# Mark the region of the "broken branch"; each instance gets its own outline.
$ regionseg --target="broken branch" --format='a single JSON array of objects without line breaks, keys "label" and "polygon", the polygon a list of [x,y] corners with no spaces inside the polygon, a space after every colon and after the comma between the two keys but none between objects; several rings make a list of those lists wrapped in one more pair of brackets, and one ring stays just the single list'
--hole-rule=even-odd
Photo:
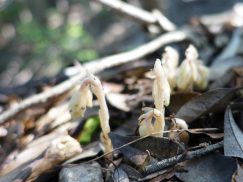
[{"label": "broken branch", "polygon": [[163,30],[168,31],[174,31],[176,28],[176,26],[166,17],[160,12],[157,10],[156,10],[152,13],[142,9],[129,4],[130,3],[123,2],[119,0],[111,0],[113,1],[107,0],[96,0],[94,1],[98,2],[103,5],[118,13],[126,16],[137,21],[146,25],[155,25],[160,26]]}]

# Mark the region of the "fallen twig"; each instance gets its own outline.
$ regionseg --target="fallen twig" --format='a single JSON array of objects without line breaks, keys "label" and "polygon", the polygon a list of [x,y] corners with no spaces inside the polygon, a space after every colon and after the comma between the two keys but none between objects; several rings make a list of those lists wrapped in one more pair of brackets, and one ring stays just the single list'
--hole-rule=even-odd
[{"label": "fallen twig", "polygon": [[[88,70],[89,72],[93,73],[97,73],[103,70],[126,63],[139,59],[153,52],[163,46],[170,43],[182,41],[190,37],[188,32],[184,31],[176,31],[174,32],[166,33],[151,41],[130,51],[110,56],[103,58],[84,64],[84,68]],[[20,112],[21,112],[28,108],[37,104],[44,103],[49,99],[62,94],[68,91],[85,76],[85,71],[83,70],[76,75],[70,78],[62,83],[57,85],[50,89],[41,93],[28,98],[19,103],[18,105],[4,112],[0,116],[0,124],[4,123],[13,117]]]},{"label": "fallen twig", "polygon": [[172,158],[162,160],[156,163],[151,165],[145,166],[145,168],[143,172],[146,175],[156,172],[157,172],[171,166],[184,161],[187,160],[189,160],[200,157],[214,151],[223,147],[223,141],[217,143],[201,149],[189,152],[185,154],[181,154],[177,156],[171,157]]},{"label": "fallen twig", "polygon": [[119,0],[111,0],[113,1],[107,0],[95,0],[95,1],[100,3],[107,7],[112,9],[112,10],[117,12],[128,17],[133,19],[144,24],[149,25],[156,25],[160,26],[163,30],[168,31],[174,31],[176,28],[176,26],[167,18],[160,12],[159,13],[157,9],[154,14],[147,11],[129,4],[125,2],[123,2]]}]

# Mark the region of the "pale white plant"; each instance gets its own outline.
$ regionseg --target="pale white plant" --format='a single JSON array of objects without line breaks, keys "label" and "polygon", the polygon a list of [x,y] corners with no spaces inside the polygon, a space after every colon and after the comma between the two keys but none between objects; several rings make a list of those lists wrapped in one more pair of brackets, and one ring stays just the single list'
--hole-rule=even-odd
[{"label": "pale white plant", "polygon": [[108,134],[109,134],[110,130],[109,119],[109,115],[108,108],[106,103],[105,96],[102,85],[99,79],[93,75],[89,74],[82,82],[80,86],[76,89],[71,98],[70,103],[70,107],[69,107],[72,118],[82,117],[86,109],[86,107],[91,107],[92,105],[92,93],[96,96],[100,107],[99,112],[100,123],[102,131],[100,137],[105,149],[105,153],[108,153],[112,151],[112,144]]},{"label": "pale white plant", "polygon": [[193,90],[194,87],[200,89],[204,89],[207,87],[209,74],[209,69],[205,66],[204,66],[202,61],[198,59],[198,52],[194,45],[189,45],[185,53],[186,58],[185,59],[181,64],[178,71],[177,78],[177,86],[178,90],[183,91],[189,91]]},{"label": "pale white plant", "polygon": [[[86,110],[86,107],[92,107],[92,102],[93,96],[90,90],[89,85],[88,85],[85,87],[84,88],[79,85],[80,86],[75,86],[75,87],[72,92],[72,96],[69,103],[69,110],[72,118],[75,119],[82,117],[83,117],[84,114]],[[84,99],[85,98],[87,99]]]},{"label": "pale white plant", "polygon": [[[155,120],[155,122],[162,123],[164,122],[164,118],[163,113],[162,114],[159,110],[152,108],[145,107],[147,108],[143,108],[143,110],[145,113],[140,116],[138,120],[139,122],[139,134],[140,136],[144,136],[149,135],[155,132],[156,131],[155,126],[152,122],[153,117]],[[159,133],[154,136],[161,136],[161,134]]]},{"label": "pale white plant", "polygon": [[[140,116],[139,121],[140,121],[139,126],[139,132],[140,136],[142,136],[153,133],[159,133],[155,135],[158,136],[163,136],[164,126],[165,128],[164,110],[164,106],[168,106],[170,102],[170,95],[171,91],[170,86],[168,82],[166,74],[159,59],[158,58],[155,62],[153,72],[155,76],[154,80],[152,93],[154,101],[155,107],[155,109],[146,109],[144,114]],[[156,118],[153,124],[152,123],[152,118]]]},{"label": "pale white plant", "polygon": [[179,63],[179,55],[176,49],[172,48],[174,47],[167,46],[166,48],[165,46],[164,52],[162,56],[163,67],[167,76],[168,81],[172,90],[176,87],[176,77],[177,67]]},{"label": "pale white plant", "polygon": [[153,72],[155,76],[154,80],[152,93],[154,100],[155,108],[162,112],[164,112],[164,105],[167,106],[169,105],[170,101],[170,97],[171,91],[169,83],[165,72],[160,59],[156,59],[154,66]]}]

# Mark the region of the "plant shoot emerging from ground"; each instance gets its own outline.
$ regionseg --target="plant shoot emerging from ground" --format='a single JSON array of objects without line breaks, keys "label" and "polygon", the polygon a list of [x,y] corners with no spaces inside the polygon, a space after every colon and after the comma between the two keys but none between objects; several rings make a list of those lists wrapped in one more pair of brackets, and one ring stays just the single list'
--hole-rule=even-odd
[{"label": "plant shoot emerging from ground", "polygon": [[93,75],[89,74],[82,82],[80,86],[77,87],[75,91],[72,95],[70,102],[70,113],[72,117],[73,118],[77,118],[82,117],[86,109],[86,107],[91,107],[92,105],[92,93],[96,96],[100,107],[99,111],[100,123],[102,131],[101,135],[100,136],[101,140],[104,145],[105,149],[105,153],[111,152],[112,150],[112,144],[108,134],[109,134],[110,130],[109,119],[109,115],[108,108],[106,103],[105,96],[102,85],[99,79]]}]

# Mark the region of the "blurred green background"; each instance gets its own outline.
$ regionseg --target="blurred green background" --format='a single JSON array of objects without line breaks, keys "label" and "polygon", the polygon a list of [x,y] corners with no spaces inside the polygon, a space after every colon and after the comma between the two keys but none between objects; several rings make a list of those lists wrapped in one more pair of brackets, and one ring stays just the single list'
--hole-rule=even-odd
[{"label": "blurred green background", "polygon": [[[61,68],[67,66],[75,60],[83,62],[97,58],[98,54],[94,47],[94,40],[90,34],[85,30],[83,25],[85,20],[86,19],[92,16],[90,8],[90,4],[85,1],[68,1],[64,0],[50,1],[15,0],[17,1],[0,1],[0,69],[2,74],[6,74],[5,81],[1,81],[2,86],[10,84],[11,77],[19,75],[23,80],[18,83],[24,82],[33,76],[44,75],[53,75],[58,72]],[[8,71],[8,75],[4,72]]]}]

